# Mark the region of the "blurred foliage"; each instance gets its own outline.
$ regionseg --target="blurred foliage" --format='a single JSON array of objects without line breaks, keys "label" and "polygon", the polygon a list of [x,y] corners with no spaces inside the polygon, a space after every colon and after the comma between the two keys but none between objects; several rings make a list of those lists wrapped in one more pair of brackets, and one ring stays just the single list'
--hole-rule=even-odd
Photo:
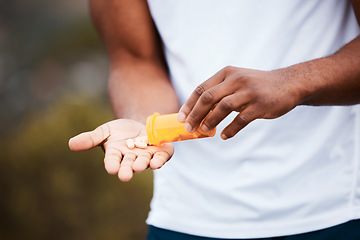
[{"label": "blurred foliage", "polygon": [[121,183],[116,177],[107,174],[103,166],[103,153],[100,148],[82,152],[73,152],[69,150],[67,143],[69,138],[82,131],[88,131],[111,119],[112,115],[108,104],[95,99],[73,95],[64,97],[55,103],[40,111],[33,111],[25,117],[17,128],[0,140],[1,159],[0,164],[0,239],[145,239],[147,227],[145,223],[152,191],[152,174],[150,170],[140,174],[135,174],[134,179],[128,183]]},{"label": "blurred foliage", "polygon": [[87,0],[25,0],[0,0],[0,197],[0,239],[105,239],[115,239],[132,240],[145,239],[147,228],[145,222],[152,193],[152,171],[147,171],[136,175],[130,183],[121,183],[116,176],[107,175],[103,165],[103,153],[99,148],[83,152],[71,152],[67,144],[69,139],[80,132],[88,131],[113,118],[107,98],[106,87],[108,64],[103,47],[90,20]]},{"label": "blurred foliage", "polygon": [[[71,76],[79,62],[91,63],[98,62],[98,58],[105,58],[104,50],[91,22],[88,10],[87,0],[72,1],[68,0],[55,0],[51,1],[41,0],[1,0],[0,6],[0,134],[9,130],[5,126],[17,124],[27,111],[47,104],[55,99],[65,91],[70,91],[75,78]],[[102,80],[106,81],[106,75],[102,78],[90,78],[88,83]],[[100,66],[94,63],[92,68],[96,68],[101,73]],[[105,91],[103,86],[98,92]]]}]

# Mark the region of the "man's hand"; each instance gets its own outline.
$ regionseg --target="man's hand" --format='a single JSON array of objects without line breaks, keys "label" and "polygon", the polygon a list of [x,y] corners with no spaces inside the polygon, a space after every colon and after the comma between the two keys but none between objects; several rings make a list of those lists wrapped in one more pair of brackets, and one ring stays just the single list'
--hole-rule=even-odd
[{"label": "man's hand", "polygon": [[295,82],[293,78],[289,78],[284,70],[268,71],[263,71],[232,67],[225,67],[209,79],[197,87],[193,92],[189,98],[181,108],[178,115],[179,121],[185,122],[185,128],[188,132],[192,132],[197,129],[204,118],[206,117],[202,126],[203,130],[211,130],[217,126],[223,119],[233,111],[240,112],[235,118],[222,132],[221,137],[225,139],[232,137],[252,121],[260,118],[271,119],[276,118],[290,111],[300,103],[303,94],[298,89],[299,83]]},{"label": "man's hand", "polygon": [[134,172],[141,172],[149,167],[154,170],[163,166],[172,156],[174,152],[173,144],[166,144],[159,146],[149,146],[145,149],[136,148],[132,149],[128,149],[126,142],[127,139],[146,135],[145,126],[137,121],[126,119],[118,119],[104,124],[89,132],[82,133],[70,139],[69,144],[70,149],[74,151],[81,151],[93,148],[102,144],[105,152],[105,156],[104,160],[105,168],[109,174],[118,174],[119,179],[122,181],[129,181],[132,177]]}]

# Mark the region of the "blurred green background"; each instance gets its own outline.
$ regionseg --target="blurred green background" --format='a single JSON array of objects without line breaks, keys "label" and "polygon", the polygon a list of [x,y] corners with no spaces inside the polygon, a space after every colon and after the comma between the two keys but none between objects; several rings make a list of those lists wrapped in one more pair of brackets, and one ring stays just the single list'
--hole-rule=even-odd
[{"label": "blurred green background", "polygon": [[99,148],[84,152],[73,152],[68,149],[68,139],[81,132],[91,130],[103,123],[113,119],[107,95],[108,62],[105,53],[91,22],[87,0],[48,0],[0,0],[0,187],[0,239],[145,239],[147,228],[145,222],[152,193],[152,171],[147,171],[136,175],[130,183],[121,183],[116,177],[107,174],[103,166],[103,153]]}]

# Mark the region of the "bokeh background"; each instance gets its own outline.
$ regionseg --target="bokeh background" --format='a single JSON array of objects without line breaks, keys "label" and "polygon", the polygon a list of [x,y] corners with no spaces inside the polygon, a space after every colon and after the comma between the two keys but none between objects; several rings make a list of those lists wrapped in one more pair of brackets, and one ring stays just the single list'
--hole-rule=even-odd
[{"label": "bokeh background", "polygon": [[147,171],[136,175],[130,183],[122,183],[116,177],[107,174],[103,166],[103,153],[99,148],[83,152],[73,152],[68,149],[68,139],[81,132],[91,130],[103,123],[113,119],[107,95],[108,62],[104,50],[90,19],[87,0],[0,0],[0,235],[0,239],[121,239],[128,240],[145,238],[147,229],[145,222],[149,208],[152,191],[152,171]]}]

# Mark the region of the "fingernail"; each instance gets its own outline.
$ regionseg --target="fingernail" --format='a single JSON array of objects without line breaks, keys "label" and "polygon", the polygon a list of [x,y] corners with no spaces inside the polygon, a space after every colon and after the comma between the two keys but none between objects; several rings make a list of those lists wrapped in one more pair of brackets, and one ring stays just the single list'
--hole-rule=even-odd
[{"label": "fingernail", "polygon": [[192,133],[193,131],[192,127],[189,123],[185,123],[184,127],[187,132]]},{"label": "fingernail", "polygon": [[221,134],[221,138],[224,140],[228,139],[228,138],[225,134]]},{"label": "fingernail", "polygon": [[201,128],[202,128],[203,131],[208,132],[211,130],[204,124],[203,124]]},{"label": "fingernail", "polygon": [[181,122],[185,122],[186,116],[184,112],[179,112],[177,116],[177,119]]}]

